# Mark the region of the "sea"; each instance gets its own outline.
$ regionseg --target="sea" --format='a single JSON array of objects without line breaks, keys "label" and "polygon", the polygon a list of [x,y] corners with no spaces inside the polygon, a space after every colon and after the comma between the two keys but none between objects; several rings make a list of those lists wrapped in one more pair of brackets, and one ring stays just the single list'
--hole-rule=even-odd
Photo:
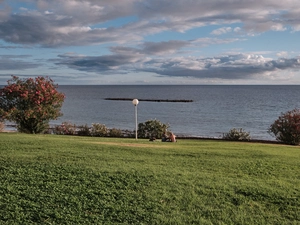
[{"label": "sea", "polygon": [[[67,96],[62,108],[63,116],[54,121],[50,121],[52,125],[60,124],[63,122],[69,122],[78,125],[91,125],[95,123],[105,124],[109,128],[116,128],[126,130],[135,130],[135,115],[136,111],[138,123],[156,119],[169,125],[169,129],[178,136],[182,136],[212,138],[222,138],[224,134],[235,128],[249,132],[252,139],[265,140],[276,140],[273,136],[268,133],[269,126],[283,113],[291,110],[295,108],[300,108],[300,86],[294,85],[87,85],[78,85],[74,86],[62,85],[57,88]],[[183,100],[192,100],[192,102],[161,102],[141,101],[144,99]],[[106,98],[117,98],[140,99],[139,104],[135,107],[130,100],[106,100]]]}]

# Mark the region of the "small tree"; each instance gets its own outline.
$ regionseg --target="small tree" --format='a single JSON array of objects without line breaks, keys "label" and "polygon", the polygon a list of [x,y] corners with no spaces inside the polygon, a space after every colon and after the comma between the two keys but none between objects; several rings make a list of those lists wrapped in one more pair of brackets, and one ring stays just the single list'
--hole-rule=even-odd
[{"label": "small tree", "polygon": [[7,81],[8,85],[1,89],[0,90],[0,118],[6,120],[15,122],[17,126],[18,131],[29,133],[40,133],[49,127],[49,121],[57,118],[63,114],[60,111],[65,97],[64,94],[57,91],[57,87],[50,78],[40,76],[35,78],[21,79],[16,76],[12,76],[12,79]]},{"label": "small tree", "polygon": [[241,140],[245,141],[249,141],[250,139],[250,133],[249,133],[245,131],[242,128],[238,129],[234,128],[232,129],[227,133],[223,135],[223,139],[235,141]]},{"label": "small tree", "polygon": [[138,136],[142,138],[161,138],[163,133],[169,128],[169,125],[165,124],[164,124],[158,120],[154,119],[156,120],[149,120],[144,123],[139,123],[138,126]]},{"label": "small tree", "polygon": [[300,110],[298,109],[294,109],[294,110],[283,113],[279,117],[270,127],[268,131],[272,136],[275,136],[276,140],[277,140],[286,144],[297,145],[299,145],[300,141]]},{"label": "small tree", "polygon": [[107,135],[109,131],[108,129],[104,124],[96,123],[97,124],[92,124],[91,131],[90,131],[92,136],[103,137],[107,136]]}]

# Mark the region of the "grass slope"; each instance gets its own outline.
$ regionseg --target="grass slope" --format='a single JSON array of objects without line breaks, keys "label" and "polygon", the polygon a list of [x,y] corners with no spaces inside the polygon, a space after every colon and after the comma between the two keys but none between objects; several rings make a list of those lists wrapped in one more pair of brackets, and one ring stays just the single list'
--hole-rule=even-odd
[{"label": "grass slope", "polygon": [[300,224],[300,148],[294,146],[202,140],[180,140],[176,143],[150,142],[146,140],[102,138],[48,135],[30,135],[15,133],[0,133],[0,224],[281,224]]}]

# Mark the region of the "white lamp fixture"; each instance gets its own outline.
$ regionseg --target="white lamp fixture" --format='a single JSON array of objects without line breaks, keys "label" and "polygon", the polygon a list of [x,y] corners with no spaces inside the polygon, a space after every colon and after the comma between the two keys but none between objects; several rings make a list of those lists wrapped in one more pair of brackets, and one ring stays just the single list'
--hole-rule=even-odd
[{"label": "white lamp fixture", "polygon": [[136,129],[135,127],[136,135],[135,133],[136,139],[137,141],[137,132],[138,128],[137,121],[137,106],[139,102],[138,99],[133,99],[132,103],[135,107],[135,123]]}]

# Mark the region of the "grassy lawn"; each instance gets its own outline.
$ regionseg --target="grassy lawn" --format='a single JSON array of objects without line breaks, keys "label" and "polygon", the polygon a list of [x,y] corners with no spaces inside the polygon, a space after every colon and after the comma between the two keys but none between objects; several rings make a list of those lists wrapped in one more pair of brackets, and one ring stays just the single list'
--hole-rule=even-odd
[{"label": "grassy lawn", "polygon": [[282,145],[202,140],[180,140],[176,143],[152,142],[145,140],[46,135],[30,135],[15,133],[0,133],[0,224],[196,224],[300,224],[300,147]]}]

